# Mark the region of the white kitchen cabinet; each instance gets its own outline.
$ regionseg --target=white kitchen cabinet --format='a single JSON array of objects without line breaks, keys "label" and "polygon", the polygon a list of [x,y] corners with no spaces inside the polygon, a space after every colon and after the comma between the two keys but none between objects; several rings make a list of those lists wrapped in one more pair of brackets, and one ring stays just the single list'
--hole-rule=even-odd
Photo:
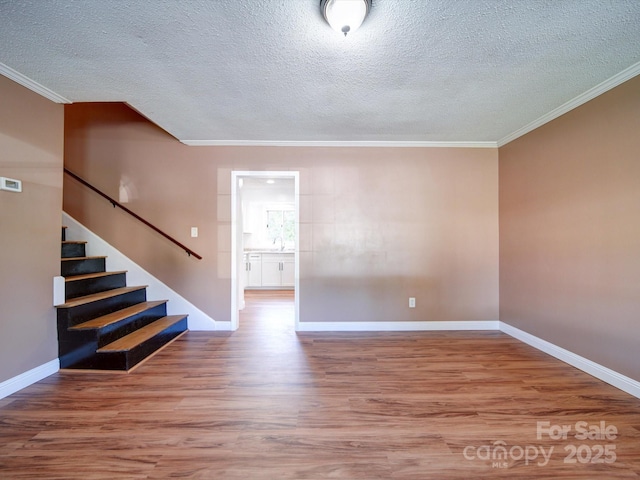
[{"label": "white kitchen cabinet", "polygon": [[281,260],[279,254],[264,254],[262,258],[262,287],[277,287],[281,286]]},{"label": "white kitchen cabinet", "polygon": [[281,287],[294,287],[295,281],[295,263],[293,254],[290,254],[283,257],[281,261],[282,265],[281,270]]},{"label": "white kitchen cabinet", "polygon": [[250,288],[253,287],[262,287],[262,255],[259,253],[248,253],[245,257],[245,271],[247,276],[245,285]]},{"label": "white kitchen cabinet", "polygon": [[[247,288],[289,288],[294,287],[295,273],[294,253],[266,252],[260,253],[248,253],[245,263],[248,276],[246,284]],[[257,272],[258,268],[258,256],[260,273],[258,278]]]}]

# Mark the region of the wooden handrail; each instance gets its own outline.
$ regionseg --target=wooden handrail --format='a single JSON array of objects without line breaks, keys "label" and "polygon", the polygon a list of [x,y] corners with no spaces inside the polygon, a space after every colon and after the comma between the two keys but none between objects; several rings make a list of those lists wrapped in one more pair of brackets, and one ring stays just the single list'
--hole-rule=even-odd
[{"label": "wooden handrail", "polygon": [[64,168],[64,172],[85,186],[97,193],[101,196],[109,201],[114,207],[118,207],[169,240],[185,251],[189,256],[193,256],[200,260],[202,257],[155,226],[112,198],[95,187],[77,175],[66,168]]}]

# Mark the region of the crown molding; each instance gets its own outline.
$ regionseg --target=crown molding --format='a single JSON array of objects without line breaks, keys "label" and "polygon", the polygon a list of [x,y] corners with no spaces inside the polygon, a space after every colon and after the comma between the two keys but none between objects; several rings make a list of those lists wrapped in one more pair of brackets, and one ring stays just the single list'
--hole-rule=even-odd
[{"label": "crown molding", "polygon": [[497,146],[501,147],[514,140],[528,133],[595,98],[640,74],[640,61],[592,88],[521,128],[504,137],[497,142]]},{"label": "crown molding", "polygon": [[[640,74],[640,61],[537,119],[497,141],[454,141],[450,142],[440,141],[280,141],[258,140],[179,140],[187,146],[240,146],[305,147],[367,147],[390,148],[499,148],[597,97]],[[0,74],[44,97],[55,103],[68,104],[73,102],[6,65],[0,62]]]},{"label": "crown molding", "polygon": [[497,142],[447,142],[425,141],[314,141],[278,141],[256,140],[179,140],[184,144],[190,146],[250,146],[289,147],[355,147],[410,148],[498,148]]},{"label": "crown molding", "polygon": [[55,103],[66,104],[72,103],[72,102],[35,81],[2,63],[0,63],[0,73],[10,79]]}]

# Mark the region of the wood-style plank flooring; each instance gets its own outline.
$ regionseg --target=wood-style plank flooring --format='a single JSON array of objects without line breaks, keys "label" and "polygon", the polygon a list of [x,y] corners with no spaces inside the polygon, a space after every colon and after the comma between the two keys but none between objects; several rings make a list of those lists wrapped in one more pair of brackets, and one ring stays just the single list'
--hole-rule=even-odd
[{"label": "wood-style plank flooring", "polygon": [[[293,328],[293,300],[290,292],[252,292],[248,296],[239,331],[232,333],[189,332],[130,374],[61,372],[0,401],[0,479],[12,479],[326,479],[565,478],[578,479],[640,478],[640,400],[635,398],[499,332],[318,333],[296,335]],[[577,422],[586,422],[586,427],[607,426],[609,438],[575,439]],[[549,427],[568,425],[567,439],[550,440],[547,429],[537,438],[537,421]]]}]

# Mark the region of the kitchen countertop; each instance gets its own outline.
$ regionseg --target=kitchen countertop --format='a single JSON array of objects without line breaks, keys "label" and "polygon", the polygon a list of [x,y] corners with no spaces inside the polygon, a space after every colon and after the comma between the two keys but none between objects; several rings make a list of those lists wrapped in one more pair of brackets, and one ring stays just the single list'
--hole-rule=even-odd
[{"label": "kitchen countertop", "polygon": [[284,254],[288,253],[292,254],[295,253],[295,250],[289,249],[282,250],[276,249],[246,249],[245,248],[244,253],[267,253],[272,254],[270,253]]}]

